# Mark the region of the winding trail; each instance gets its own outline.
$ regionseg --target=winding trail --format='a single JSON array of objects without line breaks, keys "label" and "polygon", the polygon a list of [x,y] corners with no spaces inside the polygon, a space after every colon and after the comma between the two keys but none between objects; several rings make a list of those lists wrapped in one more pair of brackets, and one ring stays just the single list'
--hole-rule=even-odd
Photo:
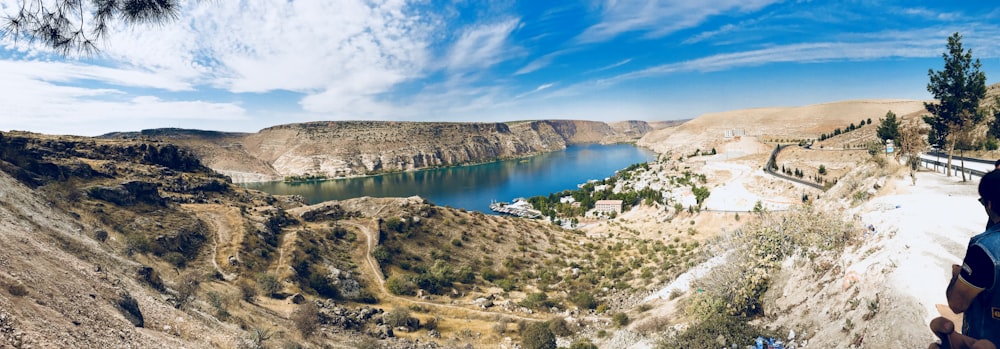
[{"label": "winding trail", "polygon": [[529,321],[544,321],[545,319],[514,314],[491,311],[485,311],[462,306],[436,303],[418,300],[397,296],[389,292],[386,286],[384,277],[377,263],[372,255],[372,252],[379,242],[378,229],[373,229],[368,225],[377,224],[375,219],[368,224],[360,224],[355,222],[341,221],[339,223],[353,227],[359,230],[365,238],[364,255],[365,264],[367,264],[370,275],[378,285],[379,296],[394,300],[406,304],[416,304],[433,308],[445,308],[474,314],[488,319],[499,316]]},{"label": "winding trail", "polygon": [[[243,235],[239,233],[241,229],[234,229],[232,219],[229,218],[229,214],[225,212],[226,208],[214,205],[194,204],[181,206],[194,213],[202,221],[210,225],[213,231],[214,241],[212,251],[211,262],[216,271],[223,275],[223,279],[227,281],[233,281],[239,276],[235,273],[228,273],[219,265],[218,261],[220,257],[219,252],[220,245],[225,241],[227,246],[231,249],[231,245],[238,234],[241,240]],[[228,257],[224,257],[226,262],[228,262]],[[226,254],[236,256],[239,254]]]}]

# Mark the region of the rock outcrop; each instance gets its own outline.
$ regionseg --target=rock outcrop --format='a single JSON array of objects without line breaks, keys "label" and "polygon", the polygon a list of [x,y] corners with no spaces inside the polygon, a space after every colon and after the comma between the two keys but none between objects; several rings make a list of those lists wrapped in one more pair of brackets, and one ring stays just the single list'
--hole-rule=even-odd
[{"label": "rock outcrop", "polygon": [[114,138],[145,138],[162,140],[183,145],[209,167],[229,177],[235,182],[256,182],[269,180],[346,177],[484,162],[521,157],[565,149],[570,144],[634,142],[654,128],[644,121],[626,121],[609,124],[595,121],[563,120],[546,120],[502,123],[385,122],[381,121],[358,121],[314,122],[274,126],[251,134],[172,129],[146,130],[136,133],[117,133],[104,136]]}]

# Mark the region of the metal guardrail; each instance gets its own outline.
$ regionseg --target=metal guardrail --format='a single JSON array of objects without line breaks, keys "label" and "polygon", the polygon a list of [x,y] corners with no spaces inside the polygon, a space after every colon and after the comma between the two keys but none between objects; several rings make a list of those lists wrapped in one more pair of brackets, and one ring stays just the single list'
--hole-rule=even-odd
[{"label": "metal guardrail", "polygon": [[[953,161],[962,161],[986,164],[990,164],[991,165],[995,163],[995,161],[983,159],[966,157],[952,155]],[[924,154],[938,157],[947,158],[948,154],[941,152],[929,152]]]},{"label": "metal guardrail", "polygon": [[773,171],[775,161],[778,154],[784,148],[791,145],[778,145],[772,153],[764,169],[768,173],[774,176],[797,183],[801,184],[822,190],[826,190],[825,186],[818,184],[814,182],[804,180],[777,172]]},{"label": "metal guardrail", "polygon": [[[922,158],[920,158],[921,162],[932,165],[939,166],[945,168],[947,167],[947,163],[939,161]],[[981,171],[977,170],[966,167],[964,170],[966,174],[982,177],[988,172]],[[960,173],[963,169],[962,166],[953,163],[951,167],[955,171]],[[979,161],[979,162],[991,164],[994,162],[990,162],[983,160]],[[968,157],[965,161],[973,162]],[[979,160],[978,158],[974,160]]]}]

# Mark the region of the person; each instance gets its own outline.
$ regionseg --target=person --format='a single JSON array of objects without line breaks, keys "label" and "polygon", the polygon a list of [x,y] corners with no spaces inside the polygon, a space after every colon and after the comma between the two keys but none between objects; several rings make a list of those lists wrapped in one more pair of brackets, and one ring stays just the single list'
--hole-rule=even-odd
[{"label": "person", "polygon": [[982,339],[977,339],[958,333],[954,330],[954,324],[949,320],[943,317],[939,317],[931,321],[930,326],[932,330],[940,339],[941,343],[932,343],[928,349],[996,349],[996,346],[988,340]]},{"label": "person", "polygon": [[1000,285],[998,281],[1000,273],[1000,171],[993,170],[982,177],[978,189],[981,203],[989,218],[986,231],[971,238],[962,265],[952,265],[952,276],[946,291],[949,308],[956,314],[963,314],[962,336],[954,333],[954,325],[951,321],[939,318],[932,321],[931,328],[942,341],[953,348],[978,348],[988,344],[977,344],[981,340],[988,341],[990,346],[994,348],[996,343],[1000,343]]},{"label": "person", "polygon": [[995,164],[995,169],[996,169],[1000,170],[1000,159],[999,159],[995,162],[994,166]]}]

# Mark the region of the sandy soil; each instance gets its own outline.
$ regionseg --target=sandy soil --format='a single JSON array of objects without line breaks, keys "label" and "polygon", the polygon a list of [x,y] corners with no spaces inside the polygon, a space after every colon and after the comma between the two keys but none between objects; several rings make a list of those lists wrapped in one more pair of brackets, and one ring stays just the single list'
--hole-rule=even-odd
[{"label": "sandy soil", "polygon": [[934,304],[947,304],[944,295],[950,275],[950,264],[961,264],[969,238],[983,231],[988,217],[976,199],[978,179],[963,183],[956,177],[949,178],[942,175],[928,172],[920,172],[917,177],[917,185],[912,185],[908,178],[897,182],[893,193],[876,198],[858,210],[863,221],[874,225],[878,231],[895,236],[885,246],[882,252],[898,266],[890,275],[894,287],[914,297],[920,304],[925,312],[924,317],[925,323],[939,315]]}]

